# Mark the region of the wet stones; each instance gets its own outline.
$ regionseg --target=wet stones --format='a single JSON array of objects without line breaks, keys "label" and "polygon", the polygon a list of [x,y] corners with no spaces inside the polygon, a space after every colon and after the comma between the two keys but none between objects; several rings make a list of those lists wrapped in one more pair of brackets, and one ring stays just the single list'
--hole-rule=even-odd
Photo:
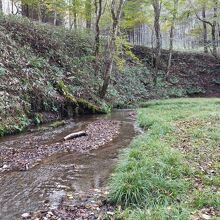
[{"label": "wet stones", "polygon": [[30,217],[31,216],[30,213],[24,213],[20,216],[24,219],[26,219]]},{"label": "wet stones", "polygon": [[[48,211],[39,211],[32,213],[30,220],[41,219],[56,220],[60,219],[71,220],[92,220],[111,219],[112,215],[114,215],[114,207],[105,202],[106,201],[106,197],[108,193],[104,187],[99,189],[92,189],[85,192],[80,192],[71,194],[67,194],[63,199],[59,206],[55,210],[45,209]],[[50,213],[50,215],[47,214]]]}]

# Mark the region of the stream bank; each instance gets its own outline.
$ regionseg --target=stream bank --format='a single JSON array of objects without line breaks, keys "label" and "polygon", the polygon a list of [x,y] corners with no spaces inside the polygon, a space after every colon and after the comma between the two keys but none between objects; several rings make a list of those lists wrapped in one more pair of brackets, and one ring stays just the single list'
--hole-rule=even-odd
[{"label": "stream bank", "polygon": [[[62,210],[69,206],[69,202],[74,202],[72,198],[78,203],[74,206],[77,207],[75,214],[79,211],[79,204],[85,204],[83,200],[90,201],[99,201],[105,191],[106,182],[111,173],[113,168],[116,163],[118,154],[120,150],[128,146],[130,142],[136,134],[134,127],[134,112],[130,110],[120,110],[107,115],[95,115],[79,117],[73,120],[68,121],[66,125],[56,128],[46,128],[14,136],[2,138],[0,141],[0,148],[28,149],[37,145],[48,145],[58,143],[65,135],[82,129],[86,127],[90,124],[102,120],[120,121],[119,135],[109,142],[99,148],[83,154],[79,152],[61,152],[44,159],[36,166],[24,172],[19,171],[0,173],[0,182],[1,186],[0,193],[0,205],[2,208],[0,212],[0,219],[9,220],[22,219],[22,214],[27,214],[33,217],[33,213],[37,214],[36,210],[48,211],[53,210]],[[87,203],[86,210],[89,207]],[[90,199],[86,199],[87,195]],[[78,198],[82,198],[82,202]]]}]

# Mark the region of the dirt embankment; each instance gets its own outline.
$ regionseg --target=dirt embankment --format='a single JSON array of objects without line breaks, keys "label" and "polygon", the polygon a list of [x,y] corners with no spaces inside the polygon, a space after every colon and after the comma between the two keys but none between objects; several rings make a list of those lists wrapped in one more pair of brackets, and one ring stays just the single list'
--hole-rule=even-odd
[{"label": "dirt embankment", "polygon": [[[218,97],[220,97],[220,58],[217,59],[210,55],[196,53],[192,53],[180,52],[174,51],[172,59],[172,64],[168,78],[167,83],[167,90],[170,87],[176,88],[176,94],[181,88],[184,92],[185,89],[185,95],[192,96]],[[141,59],[146,66],[152,66],[153,59],[152,58],[152,49],[147,48],[139,46],[135,46],[133,50],[134,54],[140,59]],[[166,71],[168,62],[169,52],[166,50],[162,50],[160,70],[162,71]]]},{"label": "dirt embankment", "polygon": [[[96,149],[102,146],[108,142],[112,141],[113,138],[119,134],[120,122],[116,121],[106,120],[102,120],[91,123],[87,126],[86,131],[86,136],[79,137],[72,140],[67,141],[53,144],[49,145],[41,145],[34,148],[20,148],[22,149],[9,148],[1,149],[0,154],[0,161],[1,165],[0,172],[9,171],[13,171],[17,170],[22,171],[27,170],[36,165],[42,160],[52,155],[57,153],[70,152],[74,152],[85,153],[92,150]],[[31,145],[31,139],[30,142]]]},{"label": "dirt embankment", "polygon": [[22,131],[32,123],[38,124],[65,117],[80,114],[99,112],[105,112],[106,103],[98,98],[96,91],[95,73],[93,69],[93,38],[87,34],[83,35],[60,28],[55,28],[49,25],[40,24],[21,17],[0,15],[0,80],[0,136]]}]

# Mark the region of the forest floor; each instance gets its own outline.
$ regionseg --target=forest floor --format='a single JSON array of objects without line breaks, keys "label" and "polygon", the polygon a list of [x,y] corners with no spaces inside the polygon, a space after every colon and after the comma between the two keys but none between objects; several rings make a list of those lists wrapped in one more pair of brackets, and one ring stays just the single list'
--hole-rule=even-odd
[{"label": "forest floor", "polygon": [[120,162],[110,181],[110,201],[116,204],[124,209],[117,217],[121,219],[143,220],[148,219],[172,219],[178,220],[191,219],[195,220],[204,219],[219,219],[220,215],[220,110],[220,99],[204,99],[179,99],[160,101],[152,101],[143,104],[143,108],[138,110],[138,119],[139,125],[145,130],[144,134],[136,138],[128,149],[124,153],[121,157]]}]

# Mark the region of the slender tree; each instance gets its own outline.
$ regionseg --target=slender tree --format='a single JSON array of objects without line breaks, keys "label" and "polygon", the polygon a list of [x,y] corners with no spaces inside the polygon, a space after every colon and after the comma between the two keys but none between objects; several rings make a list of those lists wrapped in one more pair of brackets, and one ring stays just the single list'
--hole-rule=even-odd
[{"label": "slender tree", "polygon": [[92,0],[86,0],[85,5],[86,22],[86,28],[91,29],[92,19]]},{"label": "slender tree", "polygon": [[207,23],[203,21],[207,20],[206,19],[206,6],[207,5],[203,4],[202,12],[203,26],[203,36],[204,52],[207,53],[208,53],[208,36]]},{"label": "slender tree", "polygon": [[42,22],[42,2],[43,1],[39,0],[37,5],[38,9],[37,13],[38,11],[38,21],[41,22]]},{"label": "slender tree", "polygon": [[173,52],[173,48],[174,34],[175,24],[177,16],[178,10],[178,1],[180,0],[173,0],[173,8],[171,14],[172,12],[171,24],[170,31],[169,48],[169,55],[168,62],[167,71],[167,75],[169,75],[171,64]]},{"label": "slender tree", "polygon": [[3,7],[2,0],[0,0],[0,11],[4,10],[3,9]]},{"label": "slender tree", "polygon": [[213,50],[213,54],[216,58],[217,56],[217,48],[216,35],[217,23],[218,13],[217,15],[218,11],[218,0],[212,0],[214,1],[214,5],[213,10],[214,12],[213,16],[212,31],[212,36]]},{"label": "slender tree", "polygon": [[218,56],[217,51],[216,33],[217,26],[218,10],[218,0],[212,0],[213,6],[213,17],[212,21],[209,21],[206,17],[206,19],[200,17],[196,11],[194,6],[193,5],[191,0],[190,2],[191,4],[194,8],[195,13],[198,20],[202,22],[203,22],[203,24],[205,23],[211,27],[212,44],[212,52],[213,56],[217,57]]},{"label": "slender tree", "polygon": [[110,36],[110,38],[107,50],[106,59],[106,65],[104,74],[103,83],[100,93],[100,97],[103,98],[105,97],[109,84],[111,76],[113,65],[114,58],[115,52],[115,45],[116,39],[118,32],[119,24],[122,12],[123,7],[125,2],[125,0],[119,0],[119,2],[117,5],[115,0],[112,0],[111,3],[111,10],[112,24],[112,28]]},{"label": "slender tree", "polygon": [[73,10],[73,19],[74,29],[78,29],[77,20],[77,4],[76,0],[72,0]]},{"label": "slender tree", "polygon": [[161,4],[160,0],[152,0],[152,4],[154,11],[154,29],[156,41],[155,52],[155,63],[154,80],[154,84],[156,85],[157,83],[157,79],[159,68],[161,56],[161,33],[160,22],[161,6],[162,2]]},{"label": "slender tree", "polygon": [[96,60],[98,63],[100,48],[100,21],[102,14],[103,0],[96,0],[94,1],[95,7],[96,18],[95,27],[95,52]]},{"label": "slender tree", "polygon": [[29,8],[29,6],[25,0],[22,0],[21,3],[21,12],[22,16],[29,17],[30,17]]}]

